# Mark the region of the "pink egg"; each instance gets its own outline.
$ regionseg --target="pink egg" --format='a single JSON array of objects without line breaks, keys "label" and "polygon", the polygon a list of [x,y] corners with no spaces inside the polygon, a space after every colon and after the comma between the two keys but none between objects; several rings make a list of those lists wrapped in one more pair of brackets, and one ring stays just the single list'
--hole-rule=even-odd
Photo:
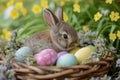
[{"label": "pink egg", "polygon": [[54,64],[55,64],[55,63],[57,59],[57,52],[55,50],[51,49],[46,49],[44,50],[43,50],[39,53],[35,55],[36,60],[38,65],[43,66],[50,66]]},{"label": "pink egg", "polygon": [[62,51],[58,53],[57,56],[58,58],[62,56],[63,55],[69,53],[66,51]]}]

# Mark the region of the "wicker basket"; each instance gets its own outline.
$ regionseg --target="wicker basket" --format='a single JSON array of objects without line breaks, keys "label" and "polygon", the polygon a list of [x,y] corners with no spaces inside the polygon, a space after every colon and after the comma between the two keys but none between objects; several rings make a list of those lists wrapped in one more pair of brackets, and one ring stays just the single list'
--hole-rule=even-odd
[{"label": "wicker basket", "polygon": [[[23,63],[11,61],[11,62],[14,66],[14,69],[16,73],[17,80],[88,80],[92,77],[99,77],[104,75],[108,73],[108,71],[111,66],[114,59],[114,58],[110,52],[106,55],[106,56],[99,61],[95,62],[88,63],[86,64],[73,66],[67,67],[49,67],[37,66],[39,67],[33,66],[29,66]],[[2,63],[2,58],[0,59],[0,63]],[[0,56],[1,57],[3,56]]]}]

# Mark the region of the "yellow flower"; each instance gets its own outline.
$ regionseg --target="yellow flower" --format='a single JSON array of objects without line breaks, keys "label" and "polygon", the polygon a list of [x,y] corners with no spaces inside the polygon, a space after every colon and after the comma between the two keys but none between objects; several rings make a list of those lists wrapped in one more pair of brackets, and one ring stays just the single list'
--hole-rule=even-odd
[{"label": "yellow flower", "polygon": [[73,11],[76,12],[80,13],[80,8],[79,4],[75,3],[73,6]]},{"label": "yellow flower", "polygon": [[8,32],[8,29],[4,28],[2,31],[3,34]]},{"label": "yellow flower", "polygon": [[17,9],[19,9],[23,8],[23,2],[17,2],[15,5],[16,10]]},{"label": "yellow flower", "polygon": [[48,8],[48,0],[40,0],[40,4],[42,8]]},{"label": "yellow flower", "polygon": [[64,0],[67,2],[72,1],[70,0]]},{"label": "yellow flower", "polygon": [[116,34],[114,33],[110,33],[109,35],[109,39],[113,41],[115,41],[116,37]]},{"label": "yellow flower", "polygon": [[36,14],[40,12],[41,12],[41,7],[40,6],[35,4],[32,9],[32,12]]},{"label": "yellow flower", "polygon": [[11,12],[11,16],[13,19],[17,19],[19,16],[19,14],[17,10],[12,10]]},{"label": "yellow flower", "polygon": [[78,3],[80,1],[78,0],[72,0],[76,3]]},{"label": "yellow flower", "polygon": [[89,30],[88,26],[83,26],[83,31],[86,32]]},{"label": "yellow flower", "polygon": [[118,12],[116,12],[112,11],[110,15],[111,22],[112,21],[117,21],[120,17]]},{"label": "yellow flower", "polygon": [[7,8],[3,5],[1,5],[0,8],[0,15],[3,11],[4,13],[4,10]]},{"label": "yellow flower", "polygon": [[9,30],[5,35],[5,39],[8,40],[12,39],[11,38],[11,34],[12,34]]},{"label": "yellow flower", "polygon": [[24,16],[27,14],[27,9],[26,8],[22,8],[21,11]]},{"label": "yellow flower", "polygon": [[9,0],[9,2],[7,2],[7,7],[9,7],[13,5],[14,1],[15,0]]},{"label": "yellow flower", "polygon": [[102,14],[99,12],[97,12],[94,16],[94,20],[97,21],[102,17]]},{"label": "yellow flower", "polygon": [[0,39],[4,39],[4,36],[2,35],[0,35]]},{"label": "yellow flower", "polygon": [[61,0],[60,2],[60,6],[64,6],[65,5],[65,1]]},{"label": "yellow flower", "polygon": [[64,21],[67,21],[68,19],[68,17],[64,11],[63,13],[63,17]]},{"label": "yellow flower", "polygon": [[11,39],[11,35],[12,35],[11,31],[9,31],[9,30],[5,28],[5,29],[2,30],[2,33],[1,38],[6,40],[10,40]]},{"label": "yellow flower", "polygon": [[120,40],[120,30],[118,31],[117,32],[117,36]]},{"label": "yellow flower", "polygon": [[112,4],[112,0],[105,0],[105,3],[108,4]]}]

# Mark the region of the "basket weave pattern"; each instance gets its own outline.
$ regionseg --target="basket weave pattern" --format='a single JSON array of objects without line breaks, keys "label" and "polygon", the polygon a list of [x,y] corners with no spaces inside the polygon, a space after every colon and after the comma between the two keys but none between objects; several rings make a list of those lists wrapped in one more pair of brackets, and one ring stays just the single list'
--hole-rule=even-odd
[{"label": "basket weave pattern", "polygon": [[[79,65],[67,67],[49,67],[37,66],[39,67],[34,66],[30,66],[26,64],[18,62],[13,62],[15,61],[10,62],[14,65],[14,71],[15,69],[17,79],[22,80],[65,80],[63,79],[72,80],[87,80],[92,77],[99,77],[105,75],[103,74],[107,74],[108,71],[111,66],[114,59],[114,57],[110,54],[112,53],[108,53],[106,56],[99,61],[95,62],[91,62],[86,64]],[[2,57],[0,60],[0,63],[2,63]]]}]

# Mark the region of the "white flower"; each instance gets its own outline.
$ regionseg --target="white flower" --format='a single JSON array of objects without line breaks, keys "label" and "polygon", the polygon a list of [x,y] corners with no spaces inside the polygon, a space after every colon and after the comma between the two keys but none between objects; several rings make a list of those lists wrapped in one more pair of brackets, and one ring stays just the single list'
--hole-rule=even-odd
[{"label": "white flower", "polygon": [[120,67],[120,60],[119,58],[116,62],[116,67]]},{"label": "white flower", "polygon": [[107,16],[109,12],[110,11],[106,9],[102,9],[101,12],[104,16]]},{"label": "white flower", "polygon": [[8,19],[11,15],[11,12],[14,8],[13,4],[12,6],[8,7],[4,12],[4,19]]}]

